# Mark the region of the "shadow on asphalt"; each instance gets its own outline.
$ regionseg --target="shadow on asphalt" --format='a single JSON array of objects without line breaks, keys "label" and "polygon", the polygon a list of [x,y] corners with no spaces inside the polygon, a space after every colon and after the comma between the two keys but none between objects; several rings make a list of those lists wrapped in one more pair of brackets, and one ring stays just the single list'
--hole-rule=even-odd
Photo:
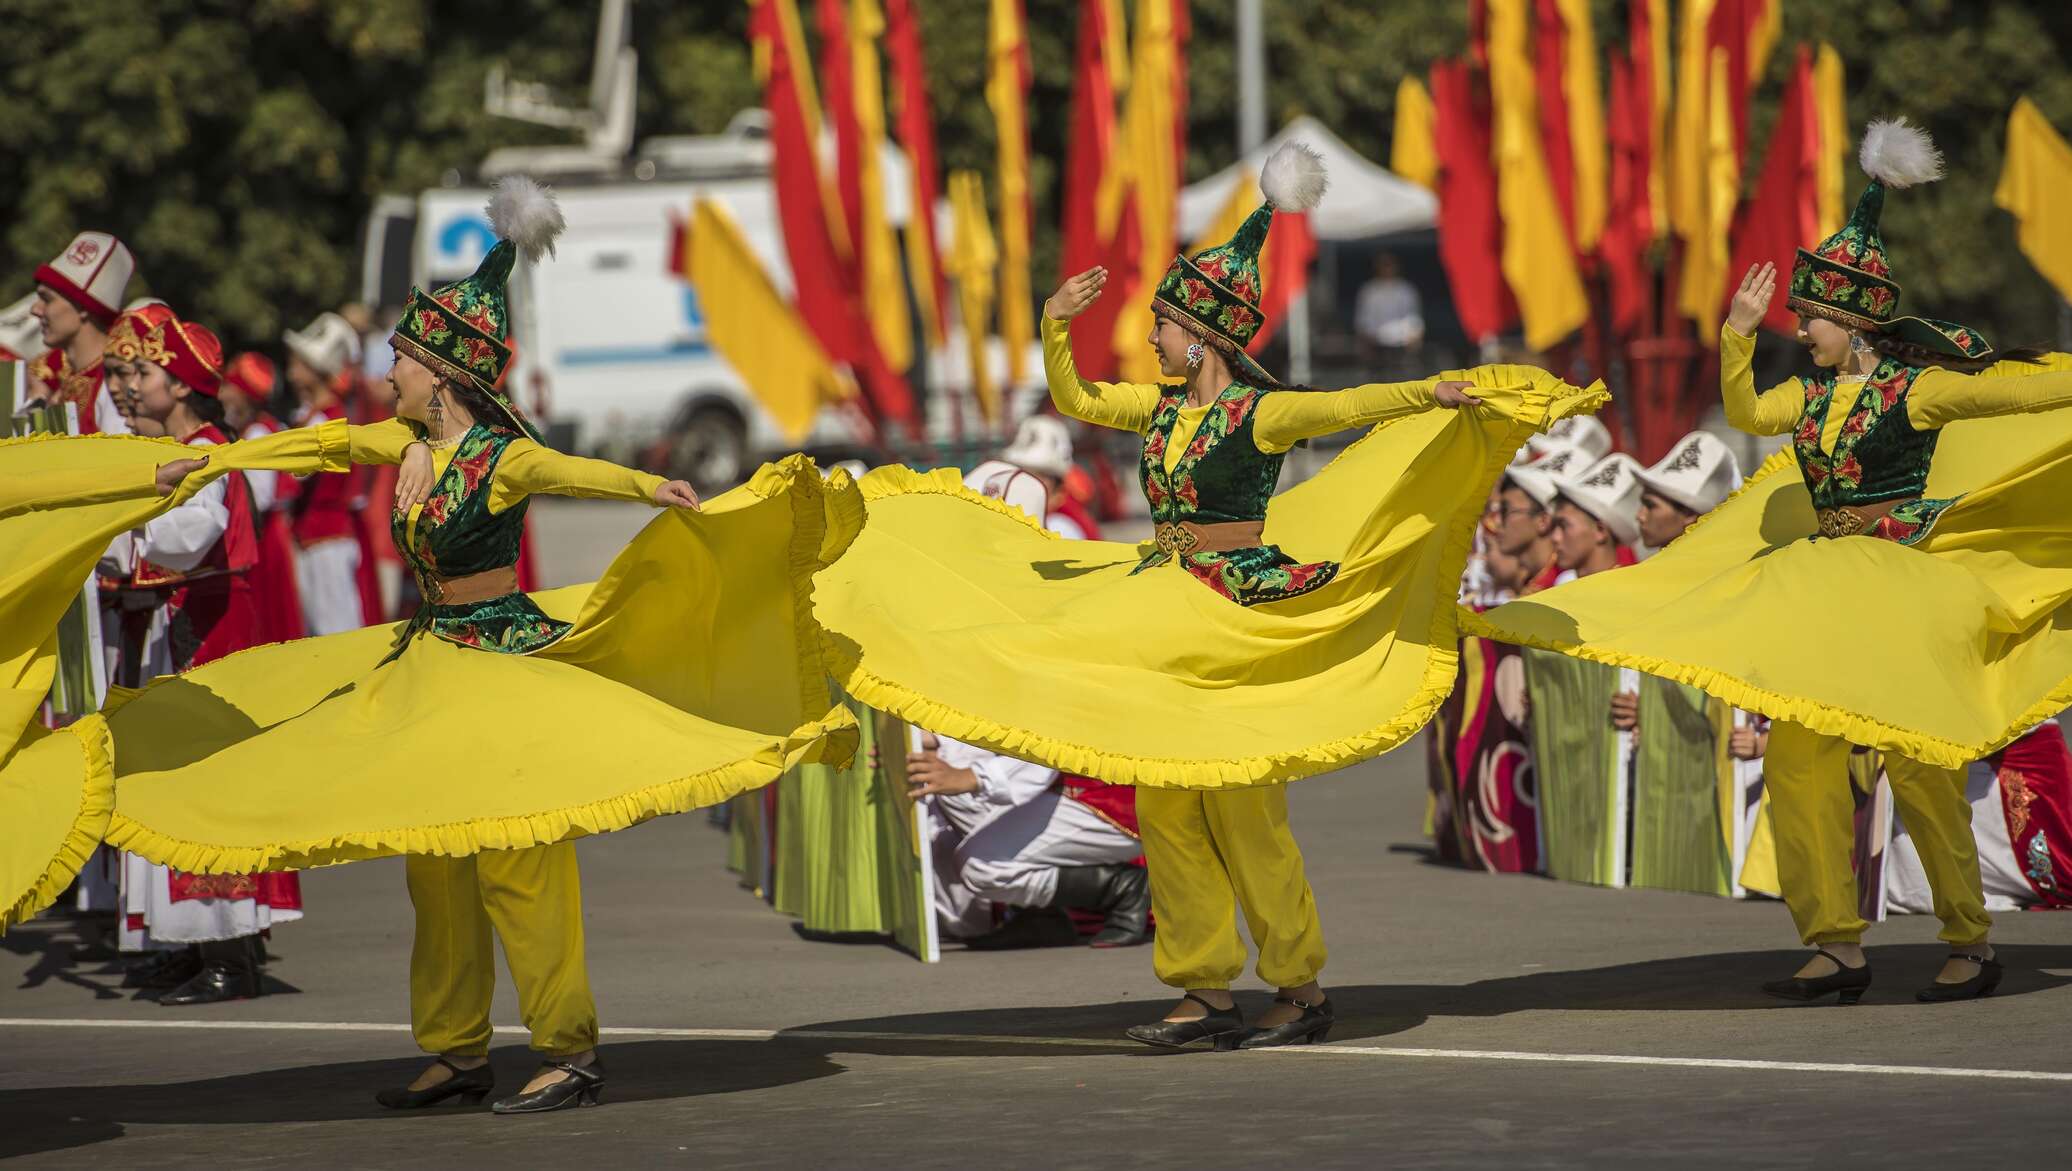
[{"label": "shadow on asphalt", "polygon": [[[53,981],[81,989],[98,1002],[117,1000],[151,1000],[156,994],[122,987],[126,957],[114,949],[108,932],[100,927],[107,915],[86,916],[54,916],[0,936],[0,949],[34,959],[17,988],[35,989]],[[266,995],[299,994],[303,990],[262,969],[262,988]]]},{"label": "shadow on asphalt", "polygon": [[[388,1060],[311,1065],[185,1082],[94,1086],[58,1086],[0,1093],[0,1159],[81,1147],[121,1138],[129,1125],[252,1125],[362,1120],[416,1128],[428,1140],[436,1127],[487,1118],[487,1109],[447,1103],[415,1111],[389,1111],[372,1101],[376,1089],[406,1083],[423,1068],[424,1058],[412,1056]],[[688,1098],[789,1085],[837,1074],[844,1068],[814,1046],[707,1040],[657,1040],[614,1043],[603,1049],[609,1078],[604,1095],[605,1104]],[[537,1056],[521,1046],[505,1046],[491,1052],[500,1092],[517,1092],[536,1065]]]},{"label": "shadow on asphalt", "polygon": [[[1116,1043],[1075,1051],[1084,1055],[1167,1056],[1121,1040],[1122,1031],[1155,1015],[1163,1001],[1135,1000],[1105,1004],[1047,1008],[1020,1007],[847,1019],[787,1030],[768,1043],[713,1039],[665,1039],[608,1043],[604,1050],[611,1077],[605,1097],[615,1103],[686,1098],[791,1085],[844,1072],[837,1054],[959,1058],[1029,1056],[1035,1041],[1059,1037]],[[380,1119],[393,1125],[430,1127],[483,1115],[481,1110],[447,1106],[408,1112],[386,1111],[371,1101],[375,1089],[405,1082],[421,1067],[421,1057],[311,1065],[169,1084],[62,1086],[0,1092],[0,1157],[83,1147],[121,1137],[128,1125],[268,1124]],[[1805,952],[1768,950],[1687,957],[1585,970],[1536,972],[1461,985],[1350,985],[1329,988],[1339,1014],[1333,1042],[1382,1039],[1440,1017],[1488,1017],[1533,1010],[1604,1012],[1765,1011],[1800,1008],[1761,996],[1756,985],[1795,969]],[[1949,1006],[1911,1005],[1914,990],[1932,980],[1947,950],[1938,944],[1870,948],[1879,981],[1864,1003],[1911,1006],[1922,1015],[1960,1011]],[[2047,970],[2072,970],[2072,945],[2007,945],[1997,949],[2008,971],[1997,997],[2031,994],[2072,982]],[[534,1063],[530,1051],[509,1045],[491,1054],[502,1086],[515,1089]],[[1260,991],[1237,994],[1249,1017],[1265,1009],[1269,994]],[[817,1036],[826,1033],[914,1034],[912,1041],[894,1037]],[[10,935],[6,946],[19,949],[21,935]]]},{"label": "shadow on asphalt", "polygon": [[[1533,1010],[1601,1012],[1768,1011],[1807,1007],[1763,996],[1759,984],[1788,975],[1804,962],[1807,952],[1770,950],[1693,956],[1589,969],[1536,972],[1460,985],[1325,985],[1339,1015],[1331,1036],[1333,1042],[1384,1038],[1441,1017],[1488,1017]],[[980,1042],[955,1046],[963,1056],[984,1055],[996,1040],[1000,1054],[1021,1052],[1009,1038],[1067,1037],[1094,1040],[1116,1040],[1126,1027],[1152,1019],[1166,1002],[1140,999],[1109,1004],[1048,1008],[1009,1008],[867,1018],[820,1023],[783,1034],[804,1039],[825,1031],[966,1035]],[[1932,981],[1948,953],[1946,945],[1869,946],[1877,982],[1862,1002],[1869,1005],[1914,1005],[1914,991]],[[1995,949],[2007,972],[1994,998],[2031,994],[2072,983],[2072,977],[2049,974],[2072,968],[2072,946],[2008,944]],[[1266,991],[1235,993],[1248,1018],[1263,1012],[1271,1000]],[[872,1041],[843,1041],[843,1049],[853,1052],[907,1052]],[[1917,1005],[1920,1012],[1949,1011],[1949,1006]],[[1126,1051],[1157,1057],[1156,1052],[1129,1047]]]}]

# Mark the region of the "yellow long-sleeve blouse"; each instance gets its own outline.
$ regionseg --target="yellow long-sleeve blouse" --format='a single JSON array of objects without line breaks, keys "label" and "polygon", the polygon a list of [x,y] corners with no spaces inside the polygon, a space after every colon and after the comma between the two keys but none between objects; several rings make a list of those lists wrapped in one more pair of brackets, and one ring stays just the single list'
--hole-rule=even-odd
[{"label": "yellow long-sleeve blouse", "polygon": [[[2040,368],[2033,374],[1987,377],[1934,368],[1923,371],[1907,393],[1908,420],[1918,430],[1936,429],[1962,419],[2044,411],[2072,404],[2072,371]],[[1805,403],[1806,385],[1795,377],[1759,393],[1754,388],[1752,361],[1755,339],[1723,324],[1721,331],[1721,391],[1726,422],[1738,429],[1759,435],[1786,434],[1796,427]],[[1822,451],[1831,451],[1850,412],[1846,409],[1830,409],[1821,436]],[[1861,384],[1862,378],[1843,378],[1843,385]]]},{"label": "yellow long-sleeve blouse", "polygon": [[[1298,441],[1428,410],[1436,405],[1432,392],[1436,379],[1407,382],[1370,384],[1343,390],[1270,394],[1259,404],[1252,433],[1259,450],[1271,454],[1285,453]],[[1068,323],[1044,314],[1041,321],[1046,374],[1053,403],[1068,418],[1143,434],[1148,429],[1163,392],[1154,384],[1093,382],[1079,376],[1072,353]],[[1183,407],[1167,450],[1168,471],[1175,464],[1209,409],[1205,406]]]}]

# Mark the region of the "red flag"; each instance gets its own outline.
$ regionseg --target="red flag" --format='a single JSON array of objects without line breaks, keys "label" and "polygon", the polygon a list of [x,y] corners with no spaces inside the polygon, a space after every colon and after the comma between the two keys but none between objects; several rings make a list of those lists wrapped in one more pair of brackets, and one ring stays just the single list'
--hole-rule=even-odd
[{"label": "red flag", "polygon": [[1570,116],[1566,94],[1566,42],[1568,33],[1556,0],[1536,0],[1533,34],[1535,85],[1539,128],[1548,177],[1560,206],[1562,223],[1568,228],[1571,244],[1574,240],[1574,174]]},{"label": "red flag", "polygon": [[833,359],[850,364],[867,399],[879,418],[901,420],[913,431],[919,427],[913,395],[905,380],[887,366],[867,328],[853,276],[853,265],[837,248],[823,196],[821,175],[807,121],[782,21],[793,0],[760,0],[751,11],[750,33],[766,54],[765,104],[771,118],[772,174],[780,224],[794,280],[794,301],[801,315]]},{"label": "red flag", "polygon": [[1309,214],[1305,212],[1276,212],[1261,259],[1263,286],[1261,326],[1247,349],[1255,355],[1261,352],[1284,319],[1289,305],[1306,289],[1311,266],[1317,253],[1317,241]]},{"label": "red flag", "polygon": [[1734,122],[1736,156],[1745,159],[1747,151],[1750,94],[1776,33],[1778,0],[1717,0],[1707,24],[1708,46],[1725,48],[1727,60],[1726,82],[1728,102]]},{"label": "red flag", "polygon": [[1113,83],[1107,67],[1109,37],[1120,32],[1106,28],[1106,0],[1081,0],[1077,41],[1074,91],[1065,171],[1061,179],[1061,280],[1101,263],[1107,256],[1097,223],[1097,196],[1114,141],[1115,99]]},{"label": "red flag", "polygon": [[1498,334],[1516,318],[1516,306],[1503,279],[1496,177],[1492,163],[1488,102],[1476,103],[1474,77],[1465,61],[1442,61],[1433,64],[1430,77],[1435,113],[1435,142],[1440,161],[1438,229],[1440,257],[1448,276],[1458,317],[1470,340],[1478,342]]},{"label": "red flag", "polygon": [[911,209],[908,231],[919,233],[925,246],[928,272],[912,271],[908,278],[915,282],[932,281],[937,337],[947,329],[948,290],[934,231],[934,210],[938,197],[938,166],[931,111],[928,100],[922,42],[912,0],[886,0],[886,46],[893,66],[896,115],[896,137],[915,175],[912,186],[915,206]]},{"label": "red flag", "polygon": [[843,0],[818,0],[817,19],[821,50],[820,85],[825,113],[834,135],[836,185],[845,231],[835,241],[838,253],[853,260],[862,237],[862,134],[855,103],[855,86],[851,46],[847,34]]},{"label": "red flag", "polygon": [[[1789,273],[1797,249],[1820,239],[1817,199],[1820,134],[1816,118],[1810,50],[1802,44],[1797,52],[1754,195],[1744,207],[1733,235],[1732,260],[1728,269],[1730,285],[1752,265],[1768,260],[1776,264],[1779,272]],[[1789,334],[1796,330],[1796,316],[1781,297],[1775,298],[1762,324],[1773,331]]]},{"label": "red flag", "polygon": [[1614,56],[1611,62],[1611,114],[1608,126],[1610,150],[1610,209],[1599,249],[1609,283],[1611,327],[1615,334],[1630,337],[1641,329],[1652,290],[1646,258],[1651,232],[1648,181],[1649,132],[1647,99],[1634,96],[1646,83],[1630,53]]}]

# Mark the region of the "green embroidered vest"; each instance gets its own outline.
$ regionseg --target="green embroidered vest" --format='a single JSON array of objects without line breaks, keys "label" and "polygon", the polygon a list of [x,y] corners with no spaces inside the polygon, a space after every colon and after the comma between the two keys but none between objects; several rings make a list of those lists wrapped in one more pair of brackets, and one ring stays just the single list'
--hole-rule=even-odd
[{"label": "green embroidered vest", "polygon": [[1906,500],[1864,534],[1910,545],[1925,537],[1937,517],[1957,499],[1922,500],[1940,430],[1918,430],[1911,424],[1906,407],[1911,386],[1922,371],[1887,357],[1877,366],[1858,392],[1831,452],[1821,451],[1821,438],[1837,392],[1837,372],[1825,369],[1806,382],[1806,399],[1793,439],[1794,451],[1815,507],[1821,510],[1902,499]]},{"label": "green embroidered vest", "polygon": [[[1290,391],[1268,391],[1233,383],[1212,404],[1170,472],[1166,471],[1166,455],[1187,394],[1184,387],[1166,387],[1145,435],[1139,478],[1155,523],[1187,521],[1202,524],[1263,521],[1283,465],[1284,454],[1262,452],[1253,438],[1257,409],[1269,393],[1301,393]],[[1198,552],[1181,555],[1181,567],[1222,595],[1245,606],[1290,598],[1321,588],[1337,575],[1336,562],[1299,563],[1271,544],[1222,552]],[[1164,564],[1170,555],[1154,549],[1133,572]]]},{"label": "green embroidered vest", "polygon": [[[427,598],[426,577],[455,578],[516,565],[522,540],[527,502],[521,501],[499,514],[488,508],[496,465],[511,443],[523,437],[511,429],[477,423],[462,439],[420,511],[413,534],[407,511],[392,511],[392,538]],[[556,642],[572,625],[549,618],[523,593],[513,593],[477,602],[451,605],[423,603],[398,637],[391,660],[418,634],[427,632],[460,645],[501,653],[528,654]]]}]

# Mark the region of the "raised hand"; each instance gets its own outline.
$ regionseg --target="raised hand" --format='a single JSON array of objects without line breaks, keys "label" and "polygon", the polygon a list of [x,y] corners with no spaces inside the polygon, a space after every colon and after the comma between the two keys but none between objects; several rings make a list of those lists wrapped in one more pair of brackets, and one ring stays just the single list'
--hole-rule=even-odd
[{"label": "raised hand", "polygon": [[1108,276],[1108,270],[1101,265],[1066,279],[1045,303],[1045,314],[1051,318],[1063,321],[1070,320],[1086,310],[1099,298]]},{"label": "raised hand", "polygon": [[425,501],[434,483],[433,459],[430,447],[421,441],[408,444],[401,459],[396,483],[393,507],[396,512],[405,514]]},{"label": "raised hand", "polygon": [[1764,262],[1749,269],[1734,296],[1728,313],[1727,324],[1737,332],[1745,336],[1753,336],[1766,315],[1774,295],[1776,280],[1776,265],[1772,262]]},{"label": "raised hand", "polygon": [[672,480],[658,486],[654,493],[654,501],[658,506],[684,508],[696,511],[701,509],[700,500],[691,485],[681,480]]},{"label": "raised hand", "polygon": [[160,497],[170,496],[187,476],[206,466],[208,462],[208,456],[175,460],[158,466],[156,474],[156,490]]},{"label": "raised hand", "polygon": [[1461,380],[1450,380],[1437,383],[1433,389],[1433,398],[1439,406],[1449,409],[1457,409],[1463,406],[1481,405],[1482,400],[1472,395],[1473,383]]}]

